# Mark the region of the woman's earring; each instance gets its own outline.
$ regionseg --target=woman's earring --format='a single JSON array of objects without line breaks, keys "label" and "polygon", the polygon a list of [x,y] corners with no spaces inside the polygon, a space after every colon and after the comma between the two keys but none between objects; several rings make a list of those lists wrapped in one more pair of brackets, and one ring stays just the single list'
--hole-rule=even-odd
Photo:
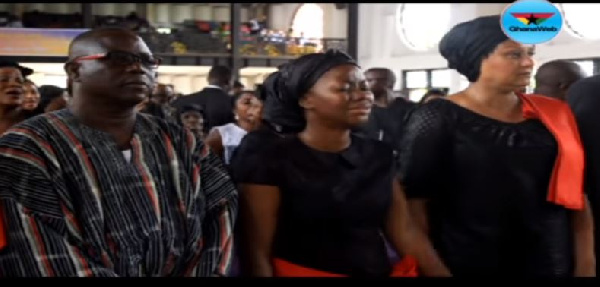
[{"label": "woman's earring", "polygon": [[234,118],[236,121],[239,120],[239,116],[236,114],[234,114]]}]

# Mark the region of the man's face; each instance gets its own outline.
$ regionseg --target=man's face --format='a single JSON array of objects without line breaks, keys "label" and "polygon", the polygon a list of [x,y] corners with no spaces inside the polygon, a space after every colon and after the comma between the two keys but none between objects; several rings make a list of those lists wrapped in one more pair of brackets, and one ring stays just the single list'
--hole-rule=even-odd
[{"label": "man's face", "polygon": [[390,81],[388,73],[384,71],[374,70],[376,71],[369,71],[365,73],[366,80],[368,85],[372,92],[376,95],[385,94],[388,89],[389,84],[390,86]]},{"label": "man's face", "polygon": [[94,102],[103,102],[107,104],[134,107],[148,97],[154,85],[156,62],[147,46],[139,37],[122,32],[112,32],[104,35],[98,39],[99,44],[89,48],[85,56],[98,55],[97,59],[92,57],[87,59],[75,60],[71,68],[67,67],[70,79],[74,84],[78,84],[85,97],[95,97]]}]

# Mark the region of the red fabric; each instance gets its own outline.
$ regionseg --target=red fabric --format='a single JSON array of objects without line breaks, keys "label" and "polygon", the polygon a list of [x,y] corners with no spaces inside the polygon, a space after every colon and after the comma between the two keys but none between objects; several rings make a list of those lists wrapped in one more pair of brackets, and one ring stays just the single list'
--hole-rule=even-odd
[{"label": "red fabric", "polygon": [[538,119],[547,127],[557,140],[558,146],[558,153],[551,179],[547,199],[552,202],[570,209],[581,210],[584,206],[584,152],[577,126],[576,121],[569,107],[566,103],[548,97],[536,95],[526,95],[518,94],[522,101],[523,116],[527,119]]},{"label": "red fabric", "polygon": [[[273,260],[274,272],[274,276],[277,277],[349,277],[346,275],[332,273],[298,265],[282,259],[276,258]],[[418,277],[417,268],[417,262],[413,257],[405,256],[401,261],[394,265],[390,277]]]},{"label": "red fabric", "polygon": [[2,207],[0,204],[0,250],[4,249],[4,246],[5,248],[7,244],[7,240],[6,231],[4,225],[4,219],[2,215],[3,215]]}]

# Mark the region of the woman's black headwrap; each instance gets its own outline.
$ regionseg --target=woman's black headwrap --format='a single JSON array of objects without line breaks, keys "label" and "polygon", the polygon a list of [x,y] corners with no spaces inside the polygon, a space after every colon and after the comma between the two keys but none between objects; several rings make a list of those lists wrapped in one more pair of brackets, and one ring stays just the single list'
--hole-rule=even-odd
[{"label": "woman's black headwrap", "polygon": [[466,77],[471,82],[475,82],[479,78],[481,65],[482,61],[494,51],[499,44],[509,39],[502,29],[500,16],[496,15],[480,17],[470,21],[461,23],[453,27],[441,40],[439,46],[439,50],[441,54],[448,62],[449,68],[454,69]]},{"label": "woman's black headwrap", "polygon": [[299,105],[299,101],[324,74],[333,68],[342,65],[353,65],[358,66],[354,59],[348,55],[340,51],[334,50],[330,50],[324,53],[316,53],[303,56],[283,66],[276,72],[268,76],[260,90],[260,98],[264,100],[263,109],[263,120],[274,126],[277,131],[281,133],[296,133],[302,131],[305,126],[304,109]]}]

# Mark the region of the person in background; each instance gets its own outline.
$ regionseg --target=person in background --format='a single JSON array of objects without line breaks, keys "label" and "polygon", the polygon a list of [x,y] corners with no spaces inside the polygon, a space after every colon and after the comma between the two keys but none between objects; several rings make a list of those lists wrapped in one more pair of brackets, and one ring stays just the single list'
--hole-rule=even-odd
[{"label": "person in background", "polygon": [[564,101],[566,100],[567,92],[572,84],[586,77],[586,75],[582,68],[577,64],[571,61],[559,60],[555,60],[543,64],[538,69],[535,76],[535,85],[534,94],[546,96]]},{"label": "person in background", "polygon": [[[332,50],[325,53],[309,54],[294,60],[266,79],[261,93],[267,93],[263,115],[265,119],[287,136],[254,141],[259,146],[270,145],[258,153],[246,153],[254,147],[240,146],[236,152],[232,173],[240,189],[240,215],[242,272],[251,276],[367,276],[371,277],[400,276],[414,276],[415,261],[408,259],[414,256],[423,275],[444,276],[450,275],[436,256],[426,235],[413,227],[401,187],[394,177],[394,163],[391,147],[377,141],[353,135],[351,129],[367,121],[373,102],[373,97],[359,68],[354,60],[343,52]],[[392,266],[387,255],[382,232],[409,264]]]},{"label": "person in background", "polygon": [[[590,77],[583,79],[571,85],[567,93],[566,101],[572,110],[576,118],[581,138],[585,152],[585,188],[587,196],[589,197],[594,217],[595,233],[595,249],[596,259],[599,258],[600,252],[600,131],[600,98],[599,94],[600,88],[600,75],[595,75]],[[596,272],[600,271],[600,265],[596,264]]]},{"label": "person in background", "polygon": [[399,159],[399,178],[406,191],[411,212],[419,226],[429,234],[435,248],[445,264],[456,277],[553,277],[595,276],[595,260],[593,250],[593,225],[588,203],[583,191],[584,156],[574,117],[565,103],[546,97],[514,93],[530,84],[533,66],[534,47],[510,40],[502,29],[499,15],[477,18],[454,26],[440,41],[439,50],[451,69],[455,69],[469,80],[469,86],[456,94],[421,105],[412,113],[403,136]]},{"label": "person in background", "polygon": [[446,96],[448,94],[442,90],[438,89],[431,89],[427,91],[427,92],[421,99],[419,102],[419,104],[424,104],[430,101],[438,98],[442,98]]},{"label": "person in background", "polygon": [[392,70],[385,68],[371,68],[365,72],[365,76],[367,83],[375,98],[375,104],[372,109],[369,120],[366,125],[361,128],[359,132],[368,137],[381,141],[395,148],[397,142],[402,133],[402,129],[409,113],[416,104],[415,104],[401,97],[393,98],[393,88],[396,82],[396,78]]},{"label": "person in background", "polygon": [[365,76],[368,84],[375,98],[375,103],[376,107],[380,107],[385,108],[394,99],[393,94],[393,89],[396,81],[396,77],[393,71],[387,68],[372,68],[365,71]]},{"label": "person in background", "polygon": [[[71,99],[68,108],[32,118],[8,131],[0,140],[0,202],[3,227],[0,234],[0,275],[10,277],[170,277],[186,276],[213,277],[227,275],[231,259],[232,231],[237,213],[237,191],[221,161],[204,143],[180,126],[135,111],[135,107],[150,93],[155,81],[154,73],[160,63],[140,37],[132,31],[120,28],[99,28],[80,33],[70,44],[65,70],[68,75]],[[20,74],[16,73],[10,83],[16,83]]]},{"label": "person in background", "polygon": [[21,109],[25,115],[26,118],[28,118],[35,115],[35,112],[39,104],[40,100],[40,94],[36,85],[30,79],[25,79],[24,87],[25,93],[23,98],[23,102],[21,106]]},{"label": "person in background", "polygon": [[41,114],[63,109],[67,106],[69,96],[66,90],[57,86],[49,85],[44,85],[39,87],[40,101],[36,111],[37,114]]},{"label": "person in background", "polygon": [[181,125],[192,132],[198,139],[203,140],[205,139],[204,128],[204,112],[201,106],[195,105],[187,105],[183,107],[178,115],[177,119]]},{"label": "person in background", "polygon": [[21,111],[21,107],[26,92],[25,81],[25,77],[33,74],[33,70],[22,66],[15,62],[4,61],[0,61],[0,134],[2,134],[12,126],[20,122],[25,119],[25,115]]},{"label": "person in background", "polygon": [[239,94],[239,93],[243,92],[245,87],[239,80],[235,80],[233,84],[233,87],[231,91],[230,90],[230,94],[234,96]]},{"label": "person in background", "polygon": [[233,108],[231,98],[228,94],[232,76],[231,71],[228,67],[222,66],[213,66],[209,72],[208,77],[208,81],[209,85],[201,91],[187,96],[181,97],[172,102],[172,106],[177,109],[181,109],[184,105],[195,104],[201,106],[205,113],[205,118],[204,131],[206,135],[213,127],[223,125],[234,122],[233,113]]},{"label": "person in background", "polygon": [[143,106],[140,112],[146,113],[167,121],[176,121],[174,109],[169,104],[174,96],[173,86],[169,85],[163,84],[158,83],[153,90],[148,99]]},{"label": "person in background", "polygon": [[239,145],[244,136],[248,133],[257,129],[261,120],[262,104],[253,91],[244,91],[237,94],[233,99],[234,105],[235,123],[231,123],[223,126],[214,127],[212,131],[207,135],[206,142],[214,152],[220,155],[226,165],[229,165],[232,154]]}]

